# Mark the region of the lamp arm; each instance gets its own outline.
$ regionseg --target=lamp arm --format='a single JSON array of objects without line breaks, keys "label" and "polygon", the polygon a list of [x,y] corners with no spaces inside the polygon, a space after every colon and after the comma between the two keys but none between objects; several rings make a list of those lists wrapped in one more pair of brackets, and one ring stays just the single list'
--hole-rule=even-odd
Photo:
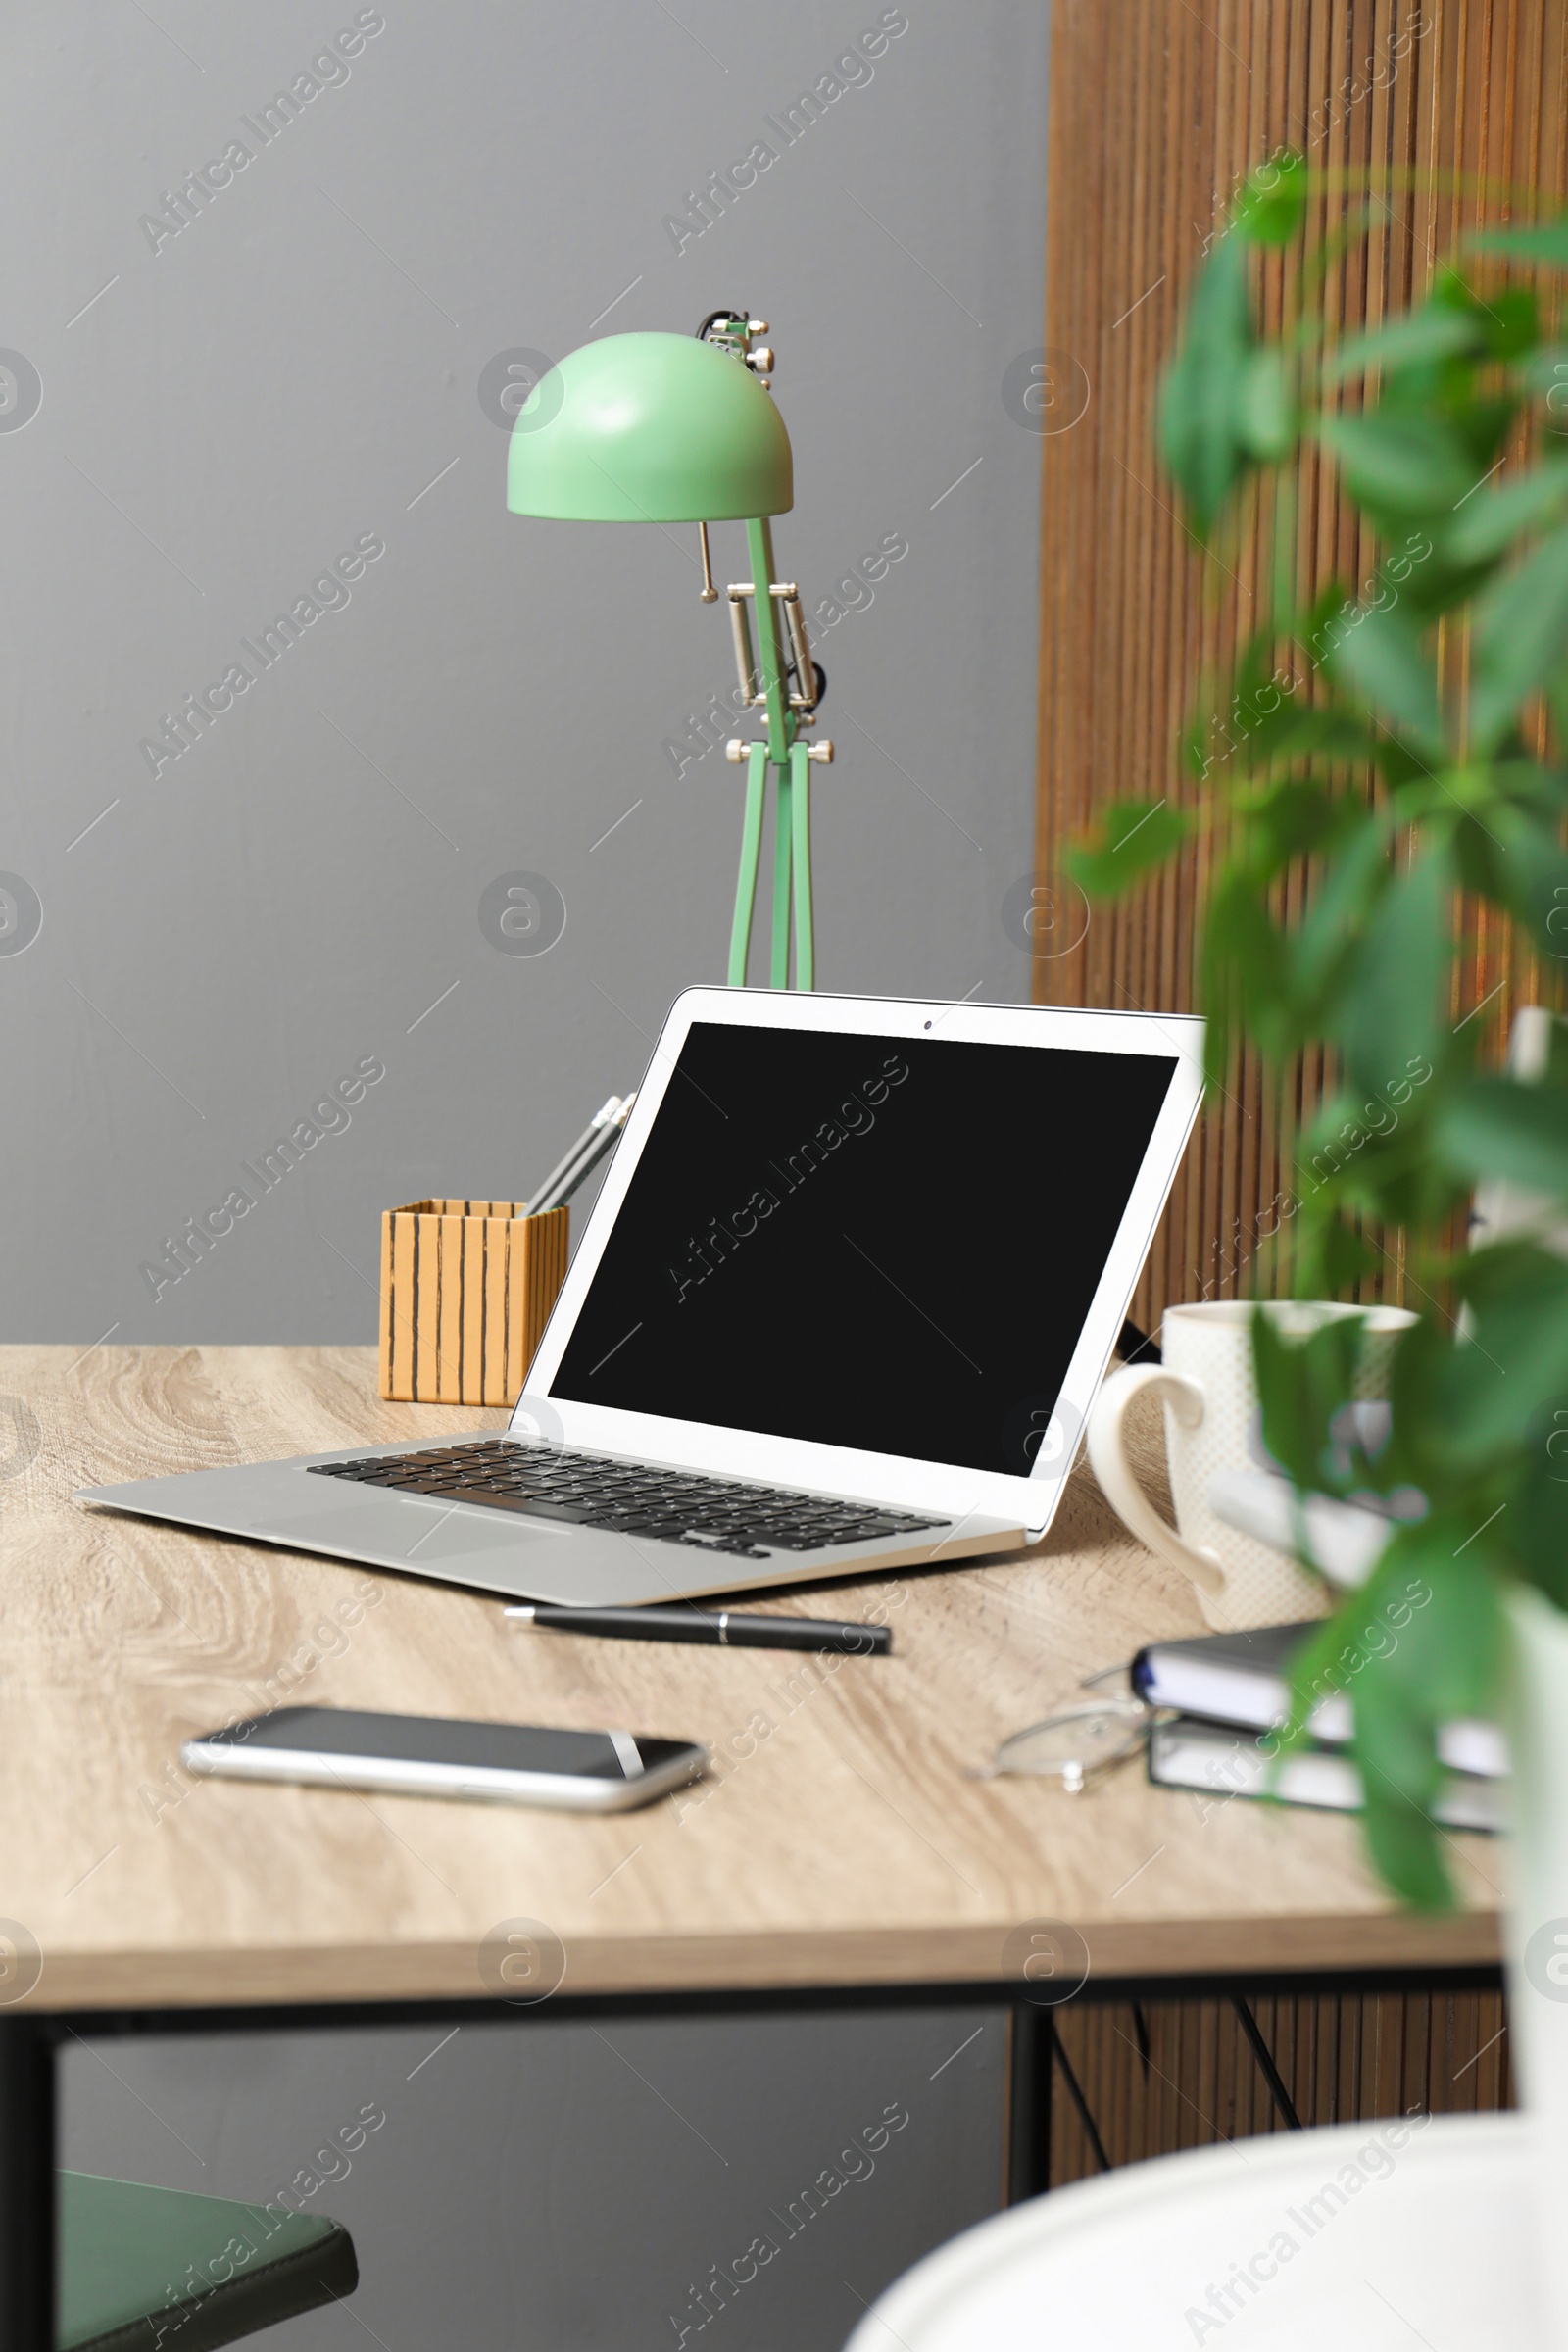
[{"label": "lamp arm", "polygon": [[789,593],[783,599],[800,699],[807,708],[813,708],[816,700],[814,664],[811,658],[807,634],[804,612],[798,592],[792,585]]},{"label": "lamp arm", "polygon": [[747,759],[748,772],[742,847],[733,916],[728,972],[728,986],[745,988],[747,977],[747,965],[757,883],[764,805],[767,766],[766,746],[759,741],[748,746]]},{"label": "lamp arm", "polygon": [[758,699],[756,669],[752,651],[749,622],[747,617],[745,589],[739,585],[731,585],[729,592],[729,605],[737,671],[741,700],[739,708],[748,710]]},{"label": "lamp arm", "polygon": [[[743,707],[766,706],[766,739],[746,744],[737,739],[726,747],[729,760],[748,765],[746,814],[730,948],[729,982],[744,986],[757,879],[767,767],[777,769],[770,980],[776,990],[788,986],[791,905],[795,914],[795,986],[808,990],[815,984],[809,832],[809,764],[832,760],[832,743],[808,744],[799,730],[810,721],[815,675],[797,588],[775,580],[769,520],[763,515],[746,523],[753,580],[729,589]],[[804,708],[795,709],[789,690],[783,632],[786,628]],[[746,612],[748,595],[757,608],[760,692]]]},{"label": "lamp arm", "polygon": [[782,769],[787,768],[795,728],[789,707],[779,631],[777,602],[771,592],[775,574],[768,517],[749,518],[746,525],[752,567],[763,698],[766,709],[769,762]]}]

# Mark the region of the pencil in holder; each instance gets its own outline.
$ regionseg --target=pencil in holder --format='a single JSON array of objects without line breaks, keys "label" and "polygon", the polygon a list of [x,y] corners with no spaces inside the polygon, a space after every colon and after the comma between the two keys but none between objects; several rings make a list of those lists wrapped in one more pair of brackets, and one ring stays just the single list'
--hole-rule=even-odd
[{"label": "pencil in holder", "polygon": [[522,1202],[434,1198],[382,1212],[378,1394],[390,1400],[470,1405],[513,1405],[516,1399],[566,1272],[570,1209],[565,1204],[534,1217]]}]

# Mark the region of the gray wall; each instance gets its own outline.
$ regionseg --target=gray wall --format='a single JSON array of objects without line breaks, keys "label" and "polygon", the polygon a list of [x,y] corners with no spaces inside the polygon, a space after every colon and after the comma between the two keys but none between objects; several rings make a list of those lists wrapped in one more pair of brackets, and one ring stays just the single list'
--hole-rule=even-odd
[{"label": "gray wall", "polygon": [[[380,1208],[428,1193],[525,1193],[601,1098],[634,1083],[662,1011],[683,984],[722,978],[738,830],[738,774],[715,749],[677,775],[663,745],[728,677],[724,619],[697,602],[689,533],[522,523],[503,510],[505,436],[477,397],[486,363],[519,347],[557,357],[597,332],[694,325],[718,304],[747,301],[770,320],[800,493],[776,544],[812,607],[890,534],[908,550],[819,640],[838,764],[817,774],[818,980],[828,989],[1025,996],[1028,963],[999,925],[1004,891],[1029,865],[1039,440],[1003,407],[1004,369],[1041,341],[1046,13],[994,0],[908,0],[907,24],[792,145],[764,127],[884,16],[877,3],[603,0],[593,8],[385,0],[384,25],[266,147],[245,123],[361,16],[352,0],[10,0],[0,36],[7,273],[1,355],[0,977],[0,1329],[8,1339],[307,1341],[372,1337]],[[154,1298],[138,1268],[367,1058],[386,1071],[194,1270]],[[365,536],[385,550],[177,760],[140,747]],[[546,874],[566,902],[565,934],[541,957],[498,953],[476,919],[485,885],[518,869]],[[782,152],[725,216],[680,244],[665,223],[704,177],[763,138]],[[240,138],[254,154],[177,233],[159,233],[164,194]],[[719,536],[720,575],[742,569],[738,527]]]},{"label": "gray wall", "polygon": [[275,2352],[424,2352],[449,2345],[465,2352],[676,2352],[684,2335],[689,2352],[836,2352],[873,2297],[914,2259],[1000,2204],[1005,2023],[1000,2011],[913,2010],[894,2014],[589,2025],[534,2016],[519,2024],[259,2035],[68,2043],[62,2062],[62,2161],[70,2167],[259,2203],[295,2182],[306,2211],[330,2213],[353,2231],[363,2279],[354,2300],[267,2334]]}]

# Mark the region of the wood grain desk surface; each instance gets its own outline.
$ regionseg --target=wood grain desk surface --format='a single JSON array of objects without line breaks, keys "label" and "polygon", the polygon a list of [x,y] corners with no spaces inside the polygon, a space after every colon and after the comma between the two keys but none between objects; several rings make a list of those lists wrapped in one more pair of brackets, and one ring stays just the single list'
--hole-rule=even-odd
[{"label": "wood grain desk surface", "polygon": [[[0,1348],[0,1396],[24,1401],[22,1455],[0,1479],[0,1920],[20,1923],[43,1956],[29,2007],[51,2009],[489,1996],[510,1921],[542,1922],[565,1956],[565,1992],[1001,1982],[1018,1973],[1018,1931],[1043,1920],[1076,1931],[1098,1975],[1395,1967],[1494,1960],[1501,1853],[1485,1839],[1453,1842],[1468,1909],[1441,1922],[1400,1914],[1369,1878],[1354,1822],[1241,1801],[1215,1804],[1148,1788],[1136,1764],[1078,1798],[1046,1782],[969,1779],[1004,1737],[1079,1695],[1079,1680],[1155,1637],[1203,1631],[1191,1589],[1125,1536],[1081,1466],[1045,1545],[972,1568],[811,1588],[760,1605],[855,1618],[879,1602],[895,1632],[892,1657],[843,1660],[528,1634],[505,1625],[499,1602],[432,1583],[101,1513],[71,1501],[76,1487],[409,1436],[411,1443],[504,1422],[504,1414],[380,1403],[370,1348]],[[176,1761],[185,1737],[289,1700],[693,1736],[715,1751],[711,1781],[645,1811],[604,1819],[313,1788],[190,1781]]]}]

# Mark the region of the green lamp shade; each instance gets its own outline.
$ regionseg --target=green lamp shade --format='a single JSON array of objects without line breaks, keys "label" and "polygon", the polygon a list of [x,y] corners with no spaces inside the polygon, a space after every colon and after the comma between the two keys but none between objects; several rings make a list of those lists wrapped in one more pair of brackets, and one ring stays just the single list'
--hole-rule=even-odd
[{"label": "green lamp shade", "polygon": [[794,500],[790,442],[771,397],[742,361],[696,337],[661,332],[638,332],[604,338],[575,350],[541,378],[515,418],[509,447],[508,505],[510,512],[540,517],[580,520],[672,522],[767,516],[789,510]]}]

